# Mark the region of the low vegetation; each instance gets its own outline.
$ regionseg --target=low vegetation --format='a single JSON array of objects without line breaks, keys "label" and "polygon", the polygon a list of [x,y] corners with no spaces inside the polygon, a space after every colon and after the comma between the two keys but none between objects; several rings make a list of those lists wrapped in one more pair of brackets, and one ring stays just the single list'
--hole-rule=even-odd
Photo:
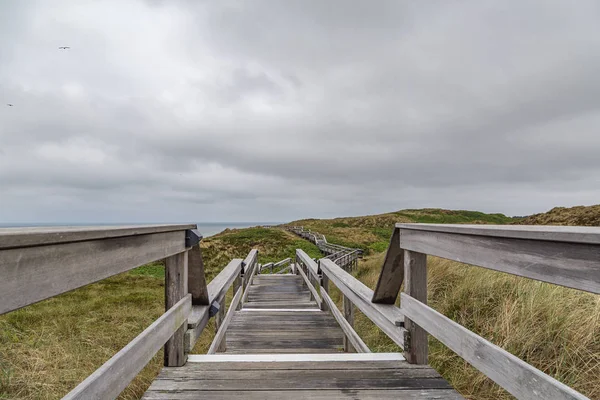
[{"label": "low vegetation", "polygon": [[592,206],[580,206],[568,208],[562,207],[557,207],[545,213],[536,214],[525,218],[520,221],[519,224],[538,225],[560,225],[583,226],[600,226],[600,205],[594,205]]},{"label": "low vegetation", "polygon": [[332,243],[351,247],[362,248],[368,255],[386,251],[395,223],[458,223],[481,224],[506,224],[518,222],[519,218],[513,218],[500,214],[489,214],[473,211],[434,209],[408,209],[384,214],[358,217],[347,217],[323,220],[319,219],[307,219],[295,221],[285,225],[302,226],[326,235],[328,241]]},{"label": "low vegetation", "polygon": [[[164,311],[164,269],[162,264],[154,263],[19,310],[0,317],[0,399],[59,399],[124,346]],[[593,295],[431,257],[429,263],[429,303],[433,308],[592,398],[600,397],[600,298]],[[498,214],[427,209],[423,210],[405,210],[387,214],[327,220],[305,220],[293,222],[325,234],[330,242],[364,248],[369,253],[360,263],[355,276],[371,288],[375,286],[394,223],[401,222],[472,223],[531,223],[535,221],[586,221],[585,211],[578,219],[562,217],[577,212],[566,209],[560,213],[552,209],[553,216],[539,215],[521,220]],[[242,258],[253,248],[259,248],[259,261],[263,263],[293,257],[296,248],[303,248],[312,258],[320,255],[316,246],[282,229],[251,228],[227,231],[202,241],[202,247],[207,279],[212,279],[233,257]],[[434,339],[430,339],[430,360],[433,366],[469,399],[507,399],[511,397]],[[357,312],[356,329],[373,351],[398,351],[397,347],[363,315]],[[138,399],[162,366],[162,351],[152,361],[122,395],[121,399]],[[214,334],[214,327],[211,322],[194,350],[196,354],[206,352]],[[334,300],[340,301],[339,294],[331,284]]]}]

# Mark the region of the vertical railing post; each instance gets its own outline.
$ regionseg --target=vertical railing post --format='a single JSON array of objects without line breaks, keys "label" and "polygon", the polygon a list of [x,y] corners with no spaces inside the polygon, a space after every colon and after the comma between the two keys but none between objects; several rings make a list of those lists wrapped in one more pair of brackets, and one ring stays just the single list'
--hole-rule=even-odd
[{"label": "vertical railing post", "polygon": [[[242,287],[242,277],[241,268],[240,271],[235,279],[233,283],[233,293],[235,297],[235,295],[240,287]],[[242,306],[242,303],[241,298],[236,308],[236,310],[241,310]],[[242,288],[242,292],[243,294],[243,290]]]},{"label": "vertical railing post", "polygon": [[[427,304],[427,254],[404,250],[404,292],[422,303]],[[404,355],[407,361],[412,364],[428,364],[428,336],[426,331],[405,316],[405,328],[406,330]]]},{"label": "vertical railing post", "polygon": [[[354,327],[354,306],[346,296],[342,294],[343,308],[344,318],[347,320],[351,327]],[[345,352],[355,352],[354,348],[349,341],[347,336],[344,334],[343,343]]]},{"label": "vertical railing post", "polygon": [[[184,297],[187,293],[188,251],[185,251],[166,258],[165,269],[165,309],[168,310]],[[164,365],[169,367],[182,366],[186,363],[187,357],[184,351],[184,337],[188,322],[184,322],[181,326],[166,343],[164,347]]]},{"label": "vertical railing post", "polygon": [[[226,305],[226,296],[224,295],[222,300],[219,306],[220,306],[219,310],[215,316],[215,334],[217,333],[225,317]],[[224,334],[222,339],[216,351],[219,352],[226,352],[226,334]]]},{"label": "vertical railing post", "polygon": [[[329,279],[327,275],[325,273],[321,272],[321,291],[327,292],[329,295]],[[322,301],[321,306],[321,310],[324,311],[329,311],[329,307],[327,305],[326,301]],[[319,266],[319,271],[320,269],[320,264]]]}]

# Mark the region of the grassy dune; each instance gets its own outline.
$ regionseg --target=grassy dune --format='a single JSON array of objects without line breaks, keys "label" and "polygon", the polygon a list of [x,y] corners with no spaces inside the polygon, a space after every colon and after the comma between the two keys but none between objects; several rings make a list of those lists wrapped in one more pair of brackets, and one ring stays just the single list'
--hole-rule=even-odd
[{"label": "grassy dune", "polygon": [[[61,397],[125,345],[160,315],[164,308],[164,268],[159,262],[53,298],[0,317],[0,399],[56,399]],[[592,398],[600,398],[600,297],[568,289],[430,257],[429,262],[429,303],[435,309]],[[503,215],[429,209],[425,210],[407,210],[375,216],[297,221],[291,224],[309,227],[327,235],[329,241],[364,248],[369,252],[354,275],[371,288],[375,286],[393,225],[397,222],[480,223],[512,223],[520,221]],[[320,254],[314,245],[280,229],[249,228],[229,231],[203,240],[202,247],[208,281],[232,258],[245,256],[252,247],[260,250],[259,261],[263,263],[293,256],[296,248],[302,248],[314,258]],[[465,396],[472,399],[509,399],[508,395],[435,340],[430,340],[430,360],[433,366]],[[373,351],[397,351],[397,347],[366,318],[357,312],[356,329]],[[138,399],[161,368],[163,353],[159,353],[123,394],[121,399]],[[215,332],[211,322],[194,350],[198,354],[206,351]],[[333,298],[339,302],[339,294],[331,284]]]}]

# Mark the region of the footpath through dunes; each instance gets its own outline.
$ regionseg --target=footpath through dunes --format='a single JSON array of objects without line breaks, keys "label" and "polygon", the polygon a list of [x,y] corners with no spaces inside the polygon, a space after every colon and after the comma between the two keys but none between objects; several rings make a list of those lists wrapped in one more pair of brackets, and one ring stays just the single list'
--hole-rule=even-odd
[{"label": "footpath through dunes", "polygon": [[[220,352],[209,355],[189,355],[186,364],[179,368],[164,368],[144,396],[144,400],[178,400],[202,398],[219,399],[349,399],[462,399],[439,374],[429,367],[408,364],[400,353],[344,353],[344,332],[332,314],[322,309],[303,278],[309,270],[296,273],[251,275],[240,310],[230,309],[231,319],[221,343],[214,346]],[[291,270],[296,272],[296,264],[291,264]]]},{"label": "footpath through dunes", "polygon": [[[0,230],[0,313],[6,313],[157,260],[165,259],[165,313],[64,397],[68,399],[115,399],[162,347],[164,351],[164,368],[145,394],[145,399],[240,398],[343,398],[456,399],[461,397],[429,364],[429,334],[509,393],[520,399],[583,400],[587,397],[428,306],[428,256],[464,261],[474,266],[587,292],[589,297],[600,294],[600,228],[473,225],[402,224],[395,225],[374,291],[328,257],[314,259],[298,248],[293,259],[261,265],[255,248],[244,259],[234,258],[207,284],[198,233],[193,225],[174,225]],[[354,329],[355,308],[400,349],[394,353],[374,353]],[[217,330],[206,355],[190,354],[211,318]],[[595,369],[596,354],[591,354],[589,368]],[[331,299],[340,295],[341,308]],[[561,354],[570,347],[560,347]]]}]

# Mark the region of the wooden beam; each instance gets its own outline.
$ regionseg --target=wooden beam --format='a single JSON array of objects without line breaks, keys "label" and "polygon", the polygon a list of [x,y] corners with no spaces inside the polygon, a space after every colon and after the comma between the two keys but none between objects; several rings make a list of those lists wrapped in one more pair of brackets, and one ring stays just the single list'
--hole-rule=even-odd
[{"label": "wooden beam", "polygon": [[[352,329],[354,325],[354,307],[352,303],[346,296],[342,294],[342,305],[344,312],[344,317]],[[352,345],[345,335],[343,343],[344,345],[344,351],[348,353],[351,352],[356,352]]]},{"label": "wooden beam", "polygon": [[209,305],[209,299],[208,290],[206,282],[203,261],[200,246],[196,245],[188,251],[188,292],[192,294],[192,305]]},{"label": "wooden beam", "polygon": [[168,340],[180,327],[185,326],[185,321],[191,310],[191,295],[188,294],[117,353],[64,397],[63,400],[84,400],[91,399],[104,400],[115,399],[129,384]]},{"label": "wooden beam", "polygon": [[36,227],[0,228],[0,249],[20,248],[27,247],[33,247],[54,244],[68,243],[115,238],[120,237],[137,236],[158,233],[181,231],[198,228],[193,224],[166,224],[162,225],[99,226],[83,227]]},{"label": "wooden beam", "polygon": [[[408,251],[404,251],[404,259],[405,293],[424,304],[427,304],[427,257],[425,254]],[[428,343],[427,332],[417,324],[405,315],[405,326],[407,333],[405,338],[404,355],[407,361],[412,364],[428,365]]]},{"label": "wooden beam", "polygon": [[600,245],[509,238],[434,232],[410,229],[402,229],[400,237],[400,246],[404,249],[436,256],[533,279],[600,294]]},{"label": "wooden beam", "polygon": [[[323,293],[328,293],[329,289],[329,278],[324,274],[323,274],[321,279],[321,283],[320,290],[321,296],[323,296]],[[324,300],[321,304],[321,307],[320,307],[322,311],[328,311],[328,305]]]},{"label": "wooden beam", "polygon": [[393,232],[379,277],[371,302],[385,304],[394,304],[398,296],[404,278],[403,251],[400,247],[400,231],[397,227]]},{"label": "wooden beam", "polygon": [[415,230],[470,235],[505,238],[577,243],[584,244],[600,244],[600,227],[562,226],[550,226],[546,225],[542,226],[522,225],[491,225],[479,224],[475,225],[463,224],[432,224],[400,223],[395,226],[403,230]]},{"label": "wooden beam", "polygon": [[549,376],[506,351],[472,332],[422,303],[406,294],[401,293],[401,303],[403,312],[441,342],[518,399],[529,400],[547,399],[560,400],[589,400],[588,398]]},{"label": "wooden beam", "polygon": [[[186,296],[187,287],[185,280],[186,273],[188,266],[188,251],[187,251],[168,257],[165,261],[165,310],[166,312]],[[186,326],[182,325],[165,344],[164,349],[164,365],[173,367],[178,366],[183,366],[186,361],[186,355],[184,351],[184,338]]]},{"label": "wooden beam", "polygon": [[341,292],[368,318],[374,323],[389,337],[398,345],[403,348],[404,346],[404,335],[405,329],[396,325],[396,321],[404,321],[404,315],[399,308],[393,305],[371,303],[373,292],[361,282],[345,271],[330,260],[326,259],[321,259],[320,265],[323,273],[327,275],[332,283],[336,285]]},{"label": "wooden beam", "polygon": [[207,353],[208,354],[213,354],[217,352],[225,338],[226,333],[228,326],[231,321],[239,303],[240,303],[243,292],[240,287],[236,292],[230,304],[229,309],[227,313],[221,323],[219,328]]},{"label": "wooden beam", "polygon": [[[220,301],[225,295],[229,288],[240,274],[243,259],[234,259],[207,285],[209,298],[209,304],[216,300]],[[194,305],[188,319],[188,329],[185,334],[184,347],[187,351],[191,351],[196,341],[208,322],[209,318],[209,306],[200,306]]]},{"label": "wooden beam", "polygon": [[318,279],[319,279],[319,275],[318,266],[316,262],[306,254],[303,250],[297,248],[296,253],[296,257],[306,266],[309,273],[313,278]]},{"label": "wooden beam", "polygon": [[117,237],[105,239],[53,244],[33,247],[15,248],[0,250],[0,314],[8,312],[80,287],[109,277],[157,260],[185,251],[185,230],[145,234],[135,236]]},{"label": "wooden beam", "polygon": [[322,295],[324,303],[327,303],[329,310],[340,326],[345,335],[345,337],[351,344],[358,353],[370,353],[370,349],[368,347],[344,317],[328,294],[327,292],[322,292]]},{"label": "wooden beam", "polygon": [[306,274],[303,270],[302,268],[298,268],[298,270],[308,288],[318,307],[321,308],[322,301],[317,291],[313,285],[308,278]]}]

